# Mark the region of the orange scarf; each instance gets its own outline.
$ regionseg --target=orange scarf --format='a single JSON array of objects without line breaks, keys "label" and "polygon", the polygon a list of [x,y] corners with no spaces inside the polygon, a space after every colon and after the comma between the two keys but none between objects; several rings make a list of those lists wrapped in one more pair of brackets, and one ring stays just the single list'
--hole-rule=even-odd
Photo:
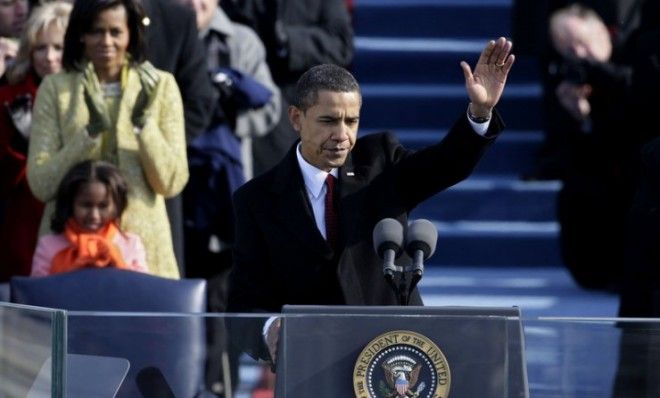
[{"label": "orange scarf", "polygon": [[71,218],[65,225],[64,235],[71,245],[57,253],[53,258],[51,262],[51,274],[66,272],[86,267],[95,267],[99,268],[109,266],[114,266],[118,268],[128,269],[122,255],[117,247],[113,242],[114,238],[119,231],[117,225],[113,222],[109,223],[99,231],[91,233],[83,231],[78,224]]}]

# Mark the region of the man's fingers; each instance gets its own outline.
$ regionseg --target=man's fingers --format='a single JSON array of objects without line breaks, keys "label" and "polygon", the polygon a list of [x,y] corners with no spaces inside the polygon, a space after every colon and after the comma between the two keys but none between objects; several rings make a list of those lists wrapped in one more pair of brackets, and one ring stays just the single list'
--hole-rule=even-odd
[{"label": "man's fingers", "polygon": [[466,82],[467,83],[471,83],[473,80],[473,75],[470,67],[468,63],[464,61],[460,61],[460,65],[463,71]]},{"label": "man's fingers", "polygon": [[490,64],[495,64],[497,63],[500,56],[501,56],[502,50],[506,43],[506,39],[503,37],[501,37],[496,40],[495,41],[487,63]]},{"label": "man's fingers", "polygon": [[281,319],[277,317],[271,324],[268,330],[266,340],[269,352],[270,353],[272,362],[276,364],[277,356],[277,349],[281,324]]},{"label": "man's fingers", "polygon": [[504,70],[505,74],[508,74],[512,67],[515,61],[515,56],[516,55],[510,54],[506,60],[503,70]]},{"label": "man's fingers", "polygon": [[505,40],[503,45],[500,50],[499,55],[498,53],[496,64],[498,65],[502,65],[506,62],[512,47],[512,43],[511,41],[507,41]]},{"label": "man's fingers", "polygon": [[503,66],[508,64],[509,60],[509,55],[512,48],[512,42],[503,37],[501,37],[496,40],[490,40],[482,52],[478,61],[478,64],[495,65]]},{"label": "man's fingers", "polygon": [[492,53],[495,46],[495,41],[492,40],[488,42],[488,43],[482,52],[479,58],[478,63],[479,64],[487,64],[489,59],[490,58]]},{"label": "man's fingers", "polygon": [[493,62],[497,65],[504,66],[508,60],[507,57],[508,57],[512,47],[513,47],[513,43],[511,41],[507,40],[503,37],[500,37],[497,42],[497,48],[493,52],[493,56],[494,58]]}]

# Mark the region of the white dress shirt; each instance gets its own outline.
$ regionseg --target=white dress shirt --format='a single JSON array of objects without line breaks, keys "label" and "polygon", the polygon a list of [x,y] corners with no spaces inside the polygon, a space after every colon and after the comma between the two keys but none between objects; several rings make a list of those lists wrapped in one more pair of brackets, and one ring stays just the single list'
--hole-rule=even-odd
[{"label": "white dress shirt", "polygon": [[307,195],[313,211],[316,225],[323,238],[327,240],[325,221],[325,196],[327,191],[327,187],[325,183],[328,174],[332,174],[336,178],[338,178],[338,170],[335,168],[328,172],[321,170],[307,162],[303,157],[301,153],[301,144],[299,143],[296,150],[297,160],[302,173]]}]

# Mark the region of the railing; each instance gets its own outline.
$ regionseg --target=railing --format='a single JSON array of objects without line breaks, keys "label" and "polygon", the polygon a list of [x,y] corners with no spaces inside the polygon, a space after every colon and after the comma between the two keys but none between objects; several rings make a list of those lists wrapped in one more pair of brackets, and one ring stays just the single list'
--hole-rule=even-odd
[{"label": "railing", "polygon": [[[490,383],[491,396],[571,397],[656,396],[660,388],[660,319],[562,318],[519,319],[515,316],[350,314],[316,312],[308,314],[276,314],[283,319],[279,374],[282,396],[296,396],[295,389],[306,383],[334,383],[353,397],[359,363],[379,354],[385,360],[389,354],[379,349],[390,347],[381,340],[369,354],[370,343],[398,330],[400,339],[412,330],[418,332],[443,353],[450,372],[449,396],[465,396],[458,391]],[[205,314],[78,312],[0,303],[0,397],[65,397],[90,396],[91,392],[103,391],[106,396],[147,396],[166,392],[178,397],[193,397],[203,392],[214,391],[218,396],[247,397],[261,383],[268,389],[269,364],[255,360],[240,351],[252,342],[260,342],[261,326],[272,314]],[[389,389],[383,363],[374,368],[371,377],[380,389]],[[516,340],[516,327],[523,332],[525,352],[515,350]],[[429,345],[414,343],[409,334],[410,350],[424,351]],[[514,370],[518,352],[525,366]],[[419,381],[409,389],[415,393],[421,386]],[[326,380],[333,371],[338,375],[336,380]],[[427,393],[432,385],[427,381],[424,388]],[[521,376],[522,383],[512,379]]]}]

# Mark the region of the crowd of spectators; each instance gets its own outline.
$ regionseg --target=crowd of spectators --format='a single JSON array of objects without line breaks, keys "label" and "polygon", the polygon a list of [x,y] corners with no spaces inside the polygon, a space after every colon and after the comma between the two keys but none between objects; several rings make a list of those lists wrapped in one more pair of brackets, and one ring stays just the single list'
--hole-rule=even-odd
[{"label": "crowd of spectators", "polygon": [[[48,232],[57,185],[70,168],[83,160],[98,159],[117,165],[129,184],[129,205],[121,221],[122,227],[141,236],[145,244],[150,272],[167,277],[196,276],[211,278],[230,266],[230,258],[216,268],[210,262],[213,253],[226,252],[231,245],[233,227],[230,204],[209,204],[216,207],[201,215],[189,210],[183,215],[181,201],[162,200],[177,196],[188,180],[189,168],[193,173],[189,187],[191,207],[204,198],[211,177],[227,172],[205,156],[215,151],[213,139],[221,129],[237,145],[235,181],[221,181],[227,199],[239,185],[278,160],[296,137],[283,116],[288,103],[283,92],[290,91],[298,76],[312,65],[331,61],[346,66],[352,57],[352,31],[347,1],[317,2],[311,8],[289,0],[268,2],[227,0],[221,5],[218,0],[149,0],[41,1],[16,0],[0,2],[0,100],[2,187],[2,248],[13,266],[2,266],[2,279],[29,274],[37,237]],[[280,144],[267,144],[260,152],[252,142],[262,136]],[[184,230],[191,235],[202,230],[205,239],[185,239]],[[98,72],[113,62],[111,77]],[[183,257],[183,241],[189,245],[188,258]],[[67,30],[69,8],[73,7],[72,23]],[[125,18],[123,27],[112,24]]]},{"label": "crowd of spectators", "polygon": [[[232,194],[242,183],[264,172],[280,161],[297,137],[286,116],[296,81],[310,67],[327,62],[348,67],[354,54],[350,0],[98,0],[54,1],[0,0],[0,251],[3,257],[0,282],[15,276],[55,272],[67,257],[92,264],[124,264],[121,250],[117,251],[116,233],[132,234],[143,245],[144,259],[135,269],[166,277],[201,277],[212,281],[213,310],[224,311],[226,274],[232,264],[231,250],[233,243]],[[656,297],[660,284],[658,240],[660,134],[653,117],[660,88],[660,8],[652,0],[588,2],[549,1],[542,2],[545,21],[541,57],[543,67],[546,146],[538,169],[526,178],[563,180],[558,202],[562,258],[578,284],[586,288],[615,290],[622,294],[620,316],[659,316],[660,302]],[[125,205],[119,210],[115,199],[89,205],[110,207],[113,213],[89,230],[64,223],[52,229],[62,183],[74,169],[109,166],[127,186]],[[82,243],[80,236],[112,226],[117,227],[92,239],[108,249],[73,257],[66,237],[77,236],[75,246]],[[38,238],[56,233],[61,244],[34,273],[33,260]],[[94,176],[69,194],[69,216],[75,221],[76,197],[94,196],[90,186],[102,180]],[[108,185],[102,184],[102,198],[114,198]]]},{"label": "crowd of spectators", "polygon": [[14,276],[42,276],[84,267],[116,266],[170,278],[201,277],[208,280],[210,310],[224,311],[226,274],[230,267],[233,230],[231,195],[241,184],[277,163],[297,137],[287,121],[286,112],[294,83],[310,66],[329,62],[347,66],[353,55],[350,1],[308,1],[196,0],[1,0],[0,5],[0,250],[3,257],[0,276],[4,283]]},{"label": "crowd of spectators", "polygon": [[71,5],[59,2],[55,2],[41,7],[33,12],[20,39],[20,48],[5,76],[7,84],[0,88],[0,104],[4,105],[0,113],[0,189],[0,195],[8,210],[0,226],[0,249],[6,264],[0,268],[1,280],[6,281],[13,275],[29,275],[31,271],[32,259],[44,206],[42,202],[35,197],[29,187],[25,173],[32,115],[31,109],[39,85],[42,79],[61,70],[64,35],[68,22]]}]

